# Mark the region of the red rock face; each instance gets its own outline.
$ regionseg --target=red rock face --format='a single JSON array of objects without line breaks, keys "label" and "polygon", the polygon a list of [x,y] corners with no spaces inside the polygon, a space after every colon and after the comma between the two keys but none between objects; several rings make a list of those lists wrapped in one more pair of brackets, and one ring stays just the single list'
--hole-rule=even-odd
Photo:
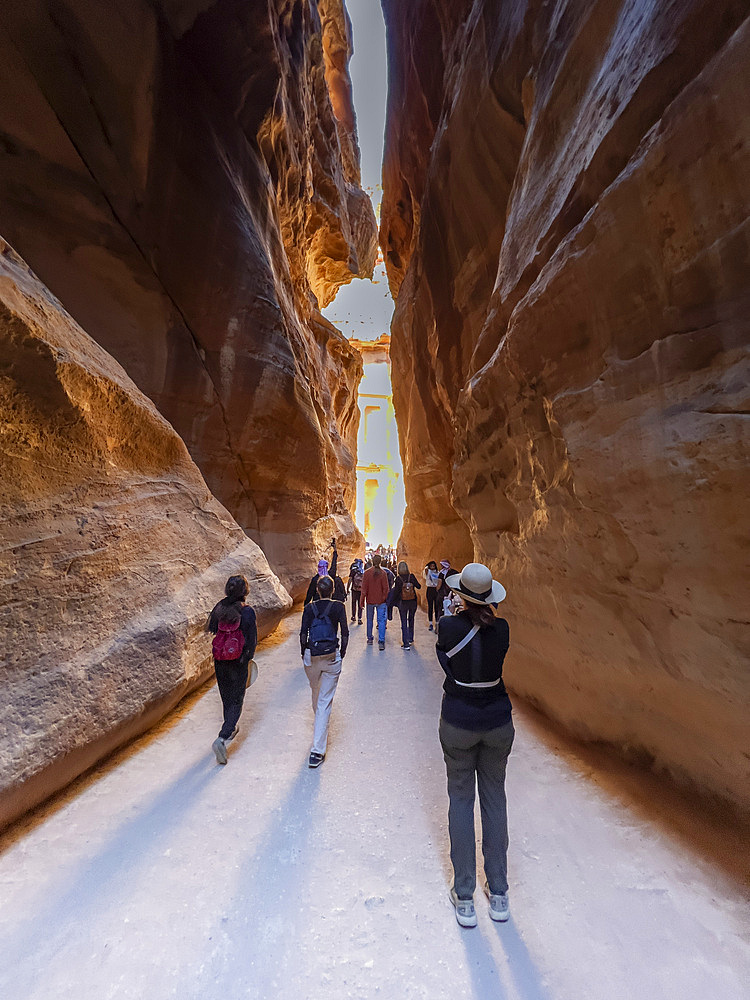
[{"label": "red rock face", "polygon": [[0,679],[0,828],[78,775],[116,747],[151,726],[189,691],[207,679],[213,668],[210,639],[203,630],[210,610],[223,595],[226,577],[239,573],[247,577],[261,637],[271,632],[292,602],[261,552],[211,494],[178,435],[111,357],[82,331],[4,242],[0,241],[0,536],[0,645],[3,651]]},{"label": "red rock face", "polygon": [[746,3],[514,3],[385,3],[392,63],[381,238],[397,306],[393,329],[394,397],[402,432],[408,508],[403,542],[412,559],[474,553],[505,583],[513,646],[507,663],[510,684],[578,733],[632,750],[741,808],[750,808],[745,731],[748,702],[746,624],[747,556],[741,497],[747,493],[747,362],[750,255],[748,220],[750,27]]},{"label": "red rock face", "polygon": [[317,559],[319,542],[334,530],[354,543],[358,538],[349,513],[353,501],[359,358],[318,312],[352,276],[372,273],[376,227],[371,205],[359,186],[356,138],[346,83],[348,28],[344,3],[262,2],[255,0],[133,2],[98,5],[76,0],[54,4],[9,0],[0,19],[0,231],[25,258],[81,325],[120,362],[182,436],[213,492],[271,557],[294,594]]}]

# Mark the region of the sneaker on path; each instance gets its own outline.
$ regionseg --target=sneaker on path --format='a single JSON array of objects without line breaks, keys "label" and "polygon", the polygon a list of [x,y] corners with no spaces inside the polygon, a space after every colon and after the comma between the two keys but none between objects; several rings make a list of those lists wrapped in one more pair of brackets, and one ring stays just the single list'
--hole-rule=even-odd
[{"label": "sneaker on path", "polygon": [[496,894],[492,894],[489,890],[488,886],[485,886],[485,892],[489,900],[489,910],[490,916],[494,921],[503,922],[509,920],[509,905],[507,893]]},{"label": "sneaker on path", "polygon": [[308,764],[309,768],[316,768],[320,766],[324,760],[325,755],[315,751],[311,751],[309,758]]},{"label": "sneaker on path", "polygon": [[362,625],[363,623],[361,617],[357,622],[358,625]]},{"label": "sneaker on path", "polygon": [[428,631],[434,631],[432,622],[431,624],[430,622]]},{"label": "sneaker on path", "polygon": [[454,889],[450,889],[450,898],[455,908],[457,922],[463,927],[475,927],[477,924],[477,918],[475,909],[473,899],[464,900],[457,897]]},{"label": "sneaker on path", "polygon": [[385,648],[385,642],[383,641],[379,641],[379,650],[383,651]]},{"label": "sneaker on path", "polygon": [[224,765],[227,763],[227,759],[226,742],[220,737],[219,737],[213,742],[212,747],[215,754],[217,763]]},{"label": "sneaker on path", "polygon": [[351,616],[350,621],[352,623],[356,622],[355,621],[355,617],[353,616]]},{"label": "sneaker on path", "polygon": [[373,644],[375,638],[371,637],[367,639],[367,644]]}]

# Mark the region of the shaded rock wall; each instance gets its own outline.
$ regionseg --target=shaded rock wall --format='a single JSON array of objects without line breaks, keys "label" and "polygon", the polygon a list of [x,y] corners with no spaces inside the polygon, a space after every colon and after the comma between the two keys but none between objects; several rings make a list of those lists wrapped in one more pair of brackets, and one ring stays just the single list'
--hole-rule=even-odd
[{"label": "shaded rock wall", "polygon": [[561,0],[557,2],[421,2],[407,6],[384,0],[391,62],[381,239],[397,307],[393,325],[394,399],[402,431],[408,507],[403,543],[414,561],[472,550],[505,582],[513,645],[507,671],[513,687],[585,738],[610,741],[745,809],[750,806],[745,730],[749,700],[747,629],[748,552],[742,499],[747,493],[748,336],[750,323],[750,122],[750,25],[746,2]]},{"label": "shaded rock wall", "polygon": [[297,594],[322,541],[335,530],[351,542],[359,540],[349,514],[354,488],[359,357],[318,313],[342,283],[373,271],[376,226],[370,202],[360,189],[356,133],[347,80],[350,32],[343,2],[290,0],[122,0],[102,6],[82,0],[7,0],[0,14],[0,230],[87,331],[115,357],[179,432],[212,491],[265,550],[293,592]]},{"label": "shaded rock wall", "polygon": [[3,542],[0,558],[0,827],[50,794],[121,743],[149,727],[212,672],[210,638],[203,631],[210,608],[223,594],[224,581],[234,572],[247,575],[261,635],[271,632],[292,602],[260,551],[210,493],[180,438],[115,361],[82,331],[4,242],[0,241],[0,532]]}]

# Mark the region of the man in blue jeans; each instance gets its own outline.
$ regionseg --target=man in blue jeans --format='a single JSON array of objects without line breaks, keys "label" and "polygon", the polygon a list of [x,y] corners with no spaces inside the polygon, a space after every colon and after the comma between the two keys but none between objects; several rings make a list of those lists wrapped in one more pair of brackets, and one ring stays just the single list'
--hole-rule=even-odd
[{"label": "man in blue jeans", "polygon": [[381,556],[376,553],[372,559],[372,566],[366,570],[363,576],[361,591],[361,600],[366,603],[367,643],[372,644],[374,640],[373,633],[373,619],[377,611],[377,617],[379,644],[379,650],[385,650],[386,619],[387,615],[387,600],[390,587],[388,576],[381,566]]}]

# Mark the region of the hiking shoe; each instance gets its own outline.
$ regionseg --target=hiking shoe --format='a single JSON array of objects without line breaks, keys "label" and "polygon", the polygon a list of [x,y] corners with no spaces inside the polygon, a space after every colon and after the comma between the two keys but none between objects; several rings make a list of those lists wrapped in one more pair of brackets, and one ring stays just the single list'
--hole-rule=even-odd
[{"label": "hiking shoe", "polygon": [[353,616],[351,616],[350,621],[350,623],[355,623],[355,617]]},{"label": "hiking shoe", "polygon": [[315,751],[311,751],[309,758],[308,765],[309,768],[316,768],[320,766],[324,760],[325,755]]},{"label": "hiking shoe", "polygon": [[473,899],[464,900],[457,897],[454,889],[450,889],[450,898],[455,908],[457,923],[463,927],[475,927],[477,924],[477,918],[475,909]]},{"label": "hiking shoe", "polygon": [[492,894],[487,886],[485,886],[485,892],[489,900],[489,910],[490,916],[494,921],[503,922],[509,920],[509,905],[507,893]]},{"label": "hiking shoe", "polygon": [[362,625],[363,624],[362,619],[358,619],[357,623],[358,625]]},{"label": "hiking shoe", "polygon": [[428,631],[434,631],[433,624],[431,623],[430,622]]},{"label": "hiking shoe", "polygon": [[226,741],[220,737],[219,737],[213,742],[212,747],[215,754],[217,763],[224,765],[227,763]]},{"label": "hiking shoe", "polygon": [[367,644],[373,644],[374,640],[373,636],[369,638],[367,638]]},{"label": "hiking shoe", "polygon": [[411,647],[409,643],[402,643],[401,649],[402,648],[405,650],[410,650]]},{"label": "hiking shoe", "polygon": [[379,646],[379,650],[383,651],[385,648],[385,642],[383,641],[379,641],[378,646]]}]

